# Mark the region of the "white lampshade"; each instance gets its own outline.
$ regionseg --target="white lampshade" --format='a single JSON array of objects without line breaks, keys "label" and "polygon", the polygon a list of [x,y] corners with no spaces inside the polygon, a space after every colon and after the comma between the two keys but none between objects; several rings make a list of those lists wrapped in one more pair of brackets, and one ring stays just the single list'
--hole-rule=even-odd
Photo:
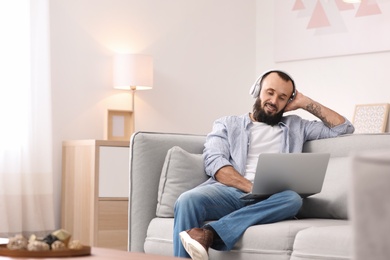
[{"label": "white lampshade", "polygon": [[153,61],[151,56],[138,54],[118,54],[114,56],[113,74],[114,84],[114,88],[119,89],[123,89],[130,90],[128,89],[138,90],[151,89],[153,85]]}]

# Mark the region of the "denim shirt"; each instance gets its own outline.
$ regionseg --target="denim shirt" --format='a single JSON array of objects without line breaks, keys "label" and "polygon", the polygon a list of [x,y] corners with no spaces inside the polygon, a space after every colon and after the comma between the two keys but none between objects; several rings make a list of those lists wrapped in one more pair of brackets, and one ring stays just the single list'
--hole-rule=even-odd
[{"label": "denim shirt", "polygon": [[[215,121],[213,127],[212,132],[207,135],[203,156],[206,174],[212,177],[205,183],[211,183],[215,182],[214,177],[215,173],[221,168],[225,166],[233,166],[241,175],[245,175],[246,163],[250,140],[250,134],[249,127],[252,123],[249,113],[241,116],[229,116],[221,118]],[[302,152],[303,144],[307,141],[326,138],[336,137],[343,134],[354,133],[354,128],[350,121],[345,118],[345,123],[332,128],[327,127],[322,121],[311,121],[303,119],[296,115],[290,115],[282,118],[279,124],[283,132],[282,137],[282,142],[280,146],[280,153],[298,153]]]}]

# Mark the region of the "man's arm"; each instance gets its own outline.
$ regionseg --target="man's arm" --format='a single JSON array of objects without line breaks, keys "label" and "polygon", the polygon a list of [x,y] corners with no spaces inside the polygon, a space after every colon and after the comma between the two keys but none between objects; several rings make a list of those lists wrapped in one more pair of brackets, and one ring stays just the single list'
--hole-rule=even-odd
[{"label": "man's arm", "polygon": [[234,187],[238,189],[248,193],[251,192],[252,188],[252,183],[248,180],[242,176],[231,166],[225,166],[218,170],[214,176],[216,180],[228,186]]},{"label": "man's arm", "polygon": [[[213,125],[213,131],[207,135],[203,155],[206,174],[213,178],[224,185],[234,187],[245,192],[250,192],[252,188],[252,183],[241,175],[241,172],[245,171],[245,162],[243,162],[245,156],[243,154],[246,150],[244,146],[247,146],[247,142],[242,141],[235,143],[238,140],[246,140],[246,135],[239,125],[244,122],[245,118],[229,117],[225,117],[215,121]],[[229,137],[228,133],[234,133],[234,141]],[[231,147],[235,147],[232,155],[231,153]],[[234,157],[235,159],[231,161],[228,159]],[[248,116],[247,120],[250,120]]]},{"label": "man's arm", "polygon": [[343,124],[345,122],[345,118],[336,112],[317,102],[299,92],[297,92],[295,99],[290,103],[286,107],[285,112],[295,110],[300,108],[305,110],[317,117],[327,126],[330,128]]}]

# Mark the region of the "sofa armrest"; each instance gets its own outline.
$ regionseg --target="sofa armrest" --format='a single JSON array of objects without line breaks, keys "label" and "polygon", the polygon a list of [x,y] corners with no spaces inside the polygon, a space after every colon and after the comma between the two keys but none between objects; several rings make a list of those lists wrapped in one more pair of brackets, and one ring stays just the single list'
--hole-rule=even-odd
[{"label": "sofa armrest", "polygon": [[151,220],[156,217],[156,211],[159,181],[165,158],[168,150],[174,146],[178,146],[191,153],[202,153],[206,136],[198,135],[179,134],[144,132],[137,132],[131,136],[130,150],[129,203],[129,224],[128,229],[129,233],[128,246],[128,251],[144,252],[144,243],[146,236],[148,226]]}]

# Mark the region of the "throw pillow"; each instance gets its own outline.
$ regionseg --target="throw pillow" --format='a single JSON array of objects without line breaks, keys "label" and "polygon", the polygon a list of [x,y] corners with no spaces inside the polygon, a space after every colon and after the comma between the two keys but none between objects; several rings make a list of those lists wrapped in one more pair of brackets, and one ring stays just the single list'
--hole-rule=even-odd
[{"label": "throw pillow", "polygon": [[157,217],[174,217],[174,205],[177,199],[180,195],[182,193],[197,186],[205,181],[209,178],[205,173],[202,155],[200,154],[192,154],[177,146],[175,146],[168,150],[161,174],[158,193],[158,200],[156,212]]}]

